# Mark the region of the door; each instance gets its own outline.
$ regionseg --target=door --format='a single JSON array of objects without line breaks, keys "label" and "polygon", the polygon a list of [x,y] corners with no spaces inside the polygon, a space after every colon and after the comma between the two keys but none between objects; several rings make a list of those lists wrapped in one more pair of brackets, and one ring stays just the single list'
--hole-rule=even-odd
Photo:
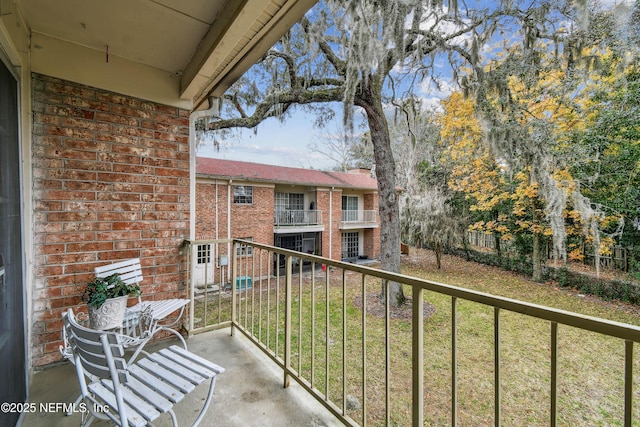
[{"label": "door", "polygon": [[[281,248],[300,252],[302,250],[303,234],[277,234],[275,237],[275,246]],[[285,265],[286,257],[280,253],[280,256],[276,257],[274,268],[283,268]]]},{"label": "door", "polygon": [[358,221],[358,197],[354,196],[342,196],[342,220],[346,222],[354,222]]},{"label": "door", "polygon": [[[18,130],[17,81],[7,67],[0,60],[0,362],[0,377],[2,381],[0,388],[0,402],[26,402],[26,375],[23,294],[23,267],[21,226],[20,165]],[[12,426],[16,424],[19,413],[0,413],[0,426]]]},{"label": "door", "polygon": [[214,267],[212,263],[213,256],[212,251],[213,245],[209,244],[199,244],[197,247],[195,273],[195,285],[198,287],[203,288],[214,283]]},{"label": "door", "polygon": [[360,243],[359,232],[346,232],[342,234],[342,258],[350,260],[357,259],[360,253]]}]

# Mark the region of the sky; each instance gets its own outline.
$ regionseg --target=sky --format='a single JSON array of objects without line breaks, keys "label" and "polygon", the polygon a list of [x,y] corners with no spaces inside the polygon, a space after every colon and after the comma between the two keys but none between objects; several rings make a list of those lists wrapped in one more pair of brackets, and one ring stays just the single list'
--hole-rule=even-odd
[{"label": "sky", "polygon": [[198,156],[232,160],[238,160],[272,165],[318,169],[325,170],[332,169],[334,163],[324,156],[313,152],[307,147],[329,130],[315,128],[313,124],[314,118],[299,108],[284,123],[276,119],[268,119],[259,125],[256,133],[252,130],[242,130],[239,140],[229,140],[225,142],[219,151],[210,143],[204,143],[197,151]]}]

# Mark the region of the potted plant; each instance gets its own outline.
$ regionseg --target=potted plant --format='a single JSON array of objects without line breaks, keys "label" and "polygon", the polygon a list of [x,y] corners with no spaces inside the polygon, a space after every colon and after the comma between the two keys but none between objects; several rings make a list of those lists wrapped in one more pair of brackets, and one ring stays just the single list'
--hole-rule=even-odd
[{"label": "potted plant", "polygon": [[122,325],[123,320],[129,296],[139,296],[141,292],[138,283],[126,284],[117,273],[103,278],[97,276],[91,281],[87,283],[85,291],[83,295],[83,300],[87,303],[90,322],[92,328],[101,330],[114,328]]}]

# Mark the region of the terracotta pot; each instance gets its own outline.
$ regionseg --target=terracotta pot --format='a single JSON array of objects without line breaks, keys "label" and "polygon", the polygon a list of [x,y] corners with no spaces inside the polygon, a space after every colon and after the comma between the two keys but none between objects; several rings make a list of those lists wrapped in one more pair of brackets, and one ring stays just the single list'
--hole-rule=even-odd
[{"label": "terracotta pot", "polygon": [[90,321],[90,327],[94,329],[103,330],[110,329],[122,326],[128,299],[128,295],[114,298],[107,299],[100,308],[96,308],[90,305],[88,307],[88,313]]}]

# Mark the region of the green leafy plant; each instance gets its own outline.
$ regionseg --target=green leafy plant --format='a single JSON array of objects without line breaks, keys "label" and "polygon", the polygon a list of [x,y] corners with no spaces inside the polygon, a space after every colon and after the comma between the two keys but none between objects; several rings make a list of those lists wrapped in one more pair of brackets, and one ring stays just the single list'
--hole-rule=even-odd
[{"label": "green leafy plant", "polygon": [[103,278],[96,277],[91,281],[87,283],[85,291],[82,298],[87,304],[96,308],[100,308],[107,299],[123,296],[139,296],[141,293],[140,287],[137,283],[127,284],[122,280],[118,274],[114,274]]}]

